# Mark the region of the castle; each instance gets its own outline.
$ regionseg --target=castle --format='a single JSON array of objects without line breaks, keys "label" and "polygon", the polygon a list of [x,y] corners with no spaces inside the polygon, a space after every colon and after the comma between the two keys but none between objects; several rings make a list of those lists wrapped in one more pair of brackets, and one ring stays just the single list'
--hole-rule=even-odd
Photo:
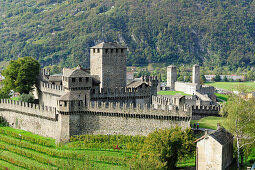
[{"label": "castle", "polygon": [[183,82],[178,82],[177,79],[177,70],[176,66],[171,65],[167,67],[167,86],[164,88],[170,90],[177,91],[181,91],[187,94],[191,95],[196,96],[197,99],[190,97],[186,97],[186,104],[196,106],[204,106],[217,105],[216,101],[216,97],[214,94],[216,89],[212,86],[201,85],[200,80],[200,69],[199,65],[195,64],[193,67],[192,72],[192,81],[191,83]]},{"label": "castle", "polygon": [[[35,86],[34,94],[39,104],[35,104],[6,100],[0,100],[0,115],[6,119],[9,123],[13,127],[29,131],[43,136],[55,138],[57,142],[68,142],[70,137],[74,135],[89,134],[113,134],[136,135],[146,135],[156,129],[165,128],[170,128],[177,125],[186,128],[190,126],[190,121],[192,116],[192,112],[198,115],[213,115],[218,113],[219,109],[217,106],[207,106],[197,105],[187,106],[188,99],[182,96],[176,96],[171,99],[161,96],[157,96],[158,79],[155,77],[144,76],[141,81],[136,81],[126,84],[126,64],[127,48],[117,43],[103,42],[90,48],[90,69],[85,69],[78,65],[75,69],[64,68],[61,75],[50,75],[48,70],[43,69],[38,77],[39,81]],[[173,77],[170,84],[171,88],[178,87],[174,79],[177,76],[173,69],[171,73]],[[193,82],[198,83],[196,75]]]}]

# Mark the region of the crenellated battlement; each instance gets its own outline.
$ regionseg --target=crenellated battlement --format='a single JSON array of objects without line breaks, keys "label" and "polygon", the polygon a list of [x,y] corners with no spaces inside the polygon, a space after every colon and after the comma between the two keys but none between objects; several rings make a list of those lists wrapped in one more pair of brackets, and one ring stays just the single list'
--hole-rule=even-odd
[{"label": "crenellated battlement", "polygon": [[42,92],[54,94],[60,96],[65,94],[63,86],[54,85],[54,84],[45,83],[41,81],[39,83],[39,88]]},{"label": "crenellated battlement", "polygon": [[55,107],[44,106],[36,105],[38,104],[29,103],[7,99],[1,99],[0,102],[0,110],[4,110],[18,112],[22,114],[30,115],[32,116],[39,117],[47,119],[57,119],[57,111]]},{"label": "crenellated battlement", "polygon": [[158,106],[145,104],[143,105],[139,105],[135,108],[133,104],[128,105],[124,103],[125,104],[117,103],[112,103],[94,102],[90,102],[88,106],[87,110],[93,112],[102,112],[113,113],[124,114],[141,115],[145,115],[150,116],[148,115],[161,116],[168,116],[187,117],[191,117],[191,108],[187,106],[180,107],[174,106],[169,107],[169,105],[156,105]]},{"label": "crenellated battlement", "polygon": [[194,106],[190,107],[192,108],[192,119],[200,119],[207,116],[220,116],[219,114],[221,107],[222,106],[216,105],[212,105],[208,106]]},{"label": "crenellated battlement", "polygon": [[209,106],[192,106],[192,110],[203,111],[218,111],[219,112],[221,108],[221,106],[219,105],[211,105]]},{"label": "crenellated battlement", "polygon": [[149,87],[145,89],[143,87],[142,89],[136,88],[119,88],[109,89],[109,88],[93,89],[91,91],[91,98],[93,99],[104,98],[108,98],[129,97],[149,97],[150,95],[150,87]]},{"label": "crenellated battlement", "polygon": [[167,97],[163,96],[152,96],[152,104],[168,105],[169,105],[173,104],[172,103],[171,99]]}]

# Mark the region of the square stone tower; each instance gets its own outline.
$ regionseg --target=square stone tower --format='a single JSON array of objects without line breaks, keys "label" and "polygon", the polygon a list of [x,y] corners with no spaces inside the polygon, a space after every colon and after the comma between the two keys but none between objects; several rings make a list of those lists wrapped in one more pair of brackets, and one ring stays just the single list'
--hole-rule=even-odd
[{"label": "square stone tower", "polygon": [[200,68],[198,64],[194,64],[196,65],[193,65],[192,78],[192,83],[197,83],[195,84],[200,85]]},{"label": "square stone tower", "polygon": [[127,52],[127,48],[119,44],[110,42],[103,42],[99,44],[90,48],[90,74],[93,75],[98,75],[100,79],[101,85],[100,83],[100,88],[106,88],[125,87],[126,85],[126,64]]},{"label": "square stone tower", "polygon": [[174,90],[175,88],[175,83],[177,80],[177,70],[176,66],[172,65],[171,65],[167,67],[167,86],[171,87],[170,88],[170,90]]}]

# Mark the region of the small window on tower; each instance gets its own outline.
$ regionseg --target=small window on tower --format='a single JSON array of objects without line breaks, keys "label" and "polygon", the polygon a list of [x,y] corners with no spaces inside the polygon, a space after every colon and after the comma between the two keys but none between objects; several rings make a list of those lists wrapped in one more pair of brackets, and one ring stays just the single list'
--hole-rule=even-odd
[{"label": "small window on tower", "polygon": [[79,82],[82,82],[82,78],[79,78]]},{"label": "small window on tower", "polygon": [[75,78],[72,78],[72,82],[75,82]]},{"label": "small window on tower", "polygon": [[121,53],[123,53],[123,51],[125,50],[121,49]]},{"label": "small window on tower", "polygon": [[90,81],[89,80],[89,77],[86,77],[86,82]]},{"label": "small window on tower", "polygon": [[100,49],[97,49],[97,53],[100,53]]},{"label": "small window on tower", "polygon": [[67,101],[64,101],[64,107],[68,106],[67,105]]},{"label": "small window on tower", "polygon": [[108,53],[108,49],[105,49],[105,53],[107,54]]},{"label": "small window on tower", "polygon": [[118,53],[118,49],[116,49],[116,53]]},{"label": "small window on tower", "polygon": [[93,49],[93,53],[95,53],[95,49]]},{"label": "small window on tower", "polygon": [[111,49],[111,53],[113,53],[113,49]]}]

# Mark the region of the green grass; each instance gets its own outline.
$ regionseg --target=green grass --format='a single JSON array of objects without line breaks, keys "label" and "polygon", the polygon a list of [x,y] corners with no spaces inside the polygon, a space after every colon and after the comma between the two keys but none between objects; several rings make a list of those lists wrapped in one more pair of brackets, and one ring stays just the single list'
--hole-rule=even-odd
[{"label": "green grass", "polygon": [[[88,169],[129,169],[129,168],[133,161],[134,157],[139,156],[139,152],[135,151],[122,149],[119,151],[111,149],[91,148],[87,148],[77,147],[75,148],[70,146],[73,142],[68,143],[61,146],[55,146],[55,140],[51,138],[47,138],[27,132],[22,130],[14,129],[10,127],[0,127],[0,150],[2,157],[0,157],[0,163],[3,162],[4,168],[7,167],[10,169],[20,169],[29,167],[47,169],[53,169],[65,167],[76,166],[73,168],[80,167],[84,167]],[[194,166],[195,162],[192,157],[191,159],[185,158],[185,160],[180,160],[177,167]],[[34,142],[34,139],[47,141],[49,140],[51,144],[46,146],[43,143],[39,144]],[[29,138],[24,138],[20,139],[16,134],[20,134],[25,137],[31,137]],[[69,158],[66,157],[69,155],[74,155]],[[95,139],[99,138],[97,136]],[[60,153],[65,153],[63,155]],[[85,156],[78,156],[83,155]]]},{"label": "green grass", "polygon": [[177,166],[178,167],[194,167],[195,166],[195,162],[196,160],[195,156],[190,158],[185,158],[182,160],[178,161]]},{"label": "green grass", "polygon": [[158,94],[161,95],[174,95],[178,94],[183,95],[192,96],[189,94],[187,94],[181,91],[159,91]]},{"label": "green grass", "polygon": [[221,117],[209,116],[207,117],[205,117],[199,120],[191,120],[191,125],[193,125],[195,123],[199,123],[199,127],[202,128],[212,129],[216,130],[217,128],[217,123],[220,123],[225,119]]},{"label": "green grass", "polygon": [[229,97],[228,95],[217,93],[215,93],[216,97],[224,101],[227,101]]},{"label": "green grass", "polygon": [[19,96],[15,97],[12,97],[11,100],[19,101]]},{"label": "green grass", "polygon": [[245,85],[246,86],[255,87],[255,82],[209,82],[204,84],[207,85],[213,86],[217,88],[231,91],[237,90],[235,89],[239,86]]},{"label": "green grass", "polygon": [[[10,135],[0,134],[0,147],[5,150],[1,150],[1,154],[0,161],[5,162],[5,167],[16,169],[12,167],[19,166],[26,168],[23,166],[33,167],[37,169],[39,167],[46,169],[54,169],[60,166],[61,170],[63,165],[64,167],[73,165],[77,167],[84,167],[89,169],[93,168],[98,169],[128,169],[125,162],[120,162],[125,159],[129,160],[136,154],[129,151],[121,150],[123,151],[111,150],[106,150],[88,149],[70,148],[66,145],[59,147],[55,145],[51,147],[37,144],[29,141],[29,138],[23,139],[19,139],[12,134],[18,134],[30,136],[32,138],[36,138],[39,140],[49,140],[54,143],[55,140],[50,138],[46,138],[21,130],[14,129],[9,127],[0,127],[0,129],[9,130]],[[59,153],[58,156],[49,155],[47,151]],[[77,157],[67,158],[66,159],[66,155],[72,155],[77,153]],[[83,155],[86,156],[78,159],[78,155]],[[25,160],[25,165],[20,165],[23,160]],[[71,154],[66,154],[62,157],[61,153],[69,153]],[[48,165],[47,161],[49,161],[53,164]],[[79,160],[83,158],[85,160]]]},{"label": "green grass", "polygon": [[10,169],[14,169],[25,170],[25,169],[14,165],[2,160],[0,160],[0,169],[4,168],[3,169],[9,168]]}]

